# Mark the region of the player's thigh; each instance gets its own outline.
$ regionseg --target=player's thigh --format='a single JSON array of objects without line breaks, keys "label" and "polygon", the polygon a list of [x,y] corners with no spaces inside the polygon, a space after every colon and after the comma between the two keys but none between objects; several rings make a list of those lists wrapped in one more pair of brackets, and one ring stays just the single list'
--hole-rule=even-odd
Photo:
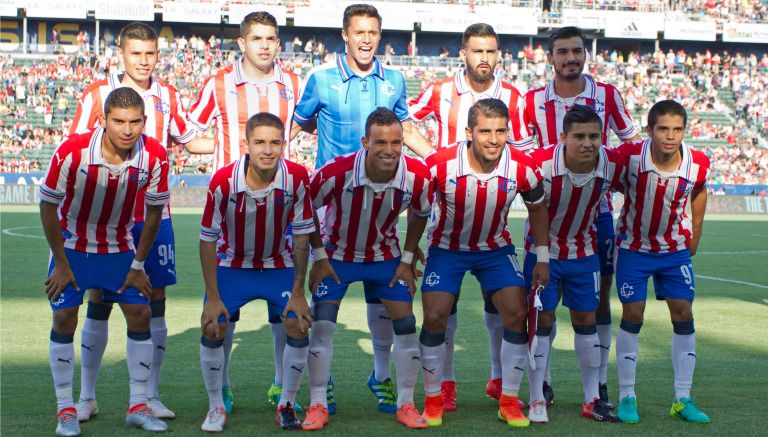
[{"label": "player's thigh", "polygon": [[601,274],[598,257],[593,255],[579,259],[554,261],[551,266],[557,265],[561,279],[563,299],[563,304],[572,311],[583,312],[595,312],[598,306],[600,297],[600,286]]},{"label": "player's thigh", "polygon": [[339,261],[331,259],[330,263],[340,280],[338,285],[330,276],[318,283],[317,289],[312,297],[314,304],[325,302],[340,302],[344,297],[350,284],[358,280],[357,276],[363,268],[361,263],[355,263]]},{"label": "player's thigh", "polygon": [[495,305],[498,310],[501,317],[504,328],[508,330],[521,331],[526,329],[526,321],[527,307],[525,291],[522,286],[512,286],[495,290],[491,295]]},{"label": "player's thigh", "polygon": [[[464,275],[471,267],[471,258],[472,254],[464,252],[452,251],[439,248],[431,247],[428,251],[427,263],[424,269],[421,289],[422,293],[437,292],[449,293],[454,297],[459,293]],[[455,297],[451,299],[452,304],[455,299]]]},{"label": "player's thigh", "polygon": [[523,273],[519,266],[515,252],[514,246],[510,245],[495,250],[479,252],[473,255],[473,259],[470,266],[470,270],[479,282],[482,289],[489,294],[494,294],[495,291],[503,288],[516,287],[525,288],[525,282]]},{"label": "player's thigh", "polygon": [[626,249],[619,248],[616,259],[616,282],[618,296],[622,304],[626,304],[640,301],[644,302],[647,298],[647,290],[648,280],[653,274],[656,267],[653,257],[650,257],[646,254]]},{"label": "player's thigh", "polygon": [[[229,315],[237,314],[243,306],[252,301],[259,298],[263,298],[259,291],[259,287],[265,285],[259,282],[261,279],[258,274],[261,269],[247,268],[236,268],[224,266],[217,266],[217,285],[220,298]],[[221,325],[229,322],[224,315],[220,315],[218,321]],[[207,295],[204,295],[204,302],[207,302]]]},{"label": "player's thigh", "polygon": [[[363,281],[365,288],[382,301],[397,302],[407,303],[409,307],[412,302],[413,298],[406,282],[398,279],[390,288],[390,283],[400,263],[399,258],[389,260],[371,263],[367,263],[362,275],[357,277]],[[396,318],[393,314],[389,313],[391,317]]]},{"label": "player's thigh", "polygon": [[657,258],[658,267],[653,276],[655,292],[658,299],[679,299],[693,301],[695,290],[695,283],[694,270],[689,251],[685,250],[664,254],[660,254]]}]

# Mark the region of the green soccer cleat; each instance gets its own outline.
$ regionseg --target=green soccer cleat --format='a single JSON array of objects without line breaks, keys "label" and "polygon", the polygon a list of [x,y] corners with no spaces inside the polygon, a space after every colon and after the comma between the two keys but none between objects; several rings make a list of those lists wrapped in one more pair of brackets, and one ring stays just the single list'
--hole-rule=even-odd
[{"label": "green soccer cleat", "polygon": [[639,423],[640,419],[637,408],[636,398],[632,396],[626,396],[621,399],[618,406],[618,410],[616,415],[621,422],[626,423],[634,424]]},{"label": "green soccer cleat", "polygon": [[669,413],[671,417],[677,417],[686,421],[694,423],[705,424],[711,422],[710,418],[703,411],[699,410],[692,398],[688,397],[689,398],[681,398],[680,400],[673,403]]},{"label": "green soccer cleat", "polygon": [[329,378],[327,385],[327,409],[329,415],[335,415],[336,411],[336,403],[334,395],[334,389],[335,383],[332,374]]},{"label": "green soccer cleat", "polygon": [[224,385],[222,388],[222,395],[226,414],[231,414],[234,404],[233,393],[230,385]]},{"label": "green soccer cleat", "polygon": [[[270,404],[276,406],[279,404],[280,399],[282,392],[282,385],[276,385],[273,383],[269,389],[267,395],[268,399],[267,399]],[[293,408],[296,413],[301,413],[303,410],[301,406],[297,403],[292,404]]]},{"label": "green soccer cleat", "polygon": [[394,386],[390,377],[383,381],[379,381],[375,379],[375,373],[373,370],[367,381],[367,385],[376,398],[377,400],[377,407],[380,412],[392,414],[396,414],[397,408],[396,399],[394,393]]}]

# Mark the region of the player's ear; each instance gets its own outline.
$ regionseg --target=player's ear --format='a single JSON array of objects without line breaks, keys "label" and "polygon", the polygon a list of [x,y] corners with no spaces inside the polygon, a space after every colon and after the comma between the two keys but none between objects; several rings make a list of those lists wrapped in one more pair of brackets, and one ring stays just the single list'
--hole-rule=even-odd
[{"label": "player's ear", "polygon": [[106,117],[104,113],[103,112],[99,114],[98,118],[99,124],[103,127],[107,126],[106,125]]},{"label": "player's ear", "polygon": [[241,52],[245,52],[245,40],[242,36],[238,36],[237,41],[239,47],[241,51]]},{"label": "player's ear", "polygon": [[461,61],[465,64],[466,64],[466,53],[464,48],[462,47],[459,52],[459,57]]},{"label": "player's ear", "polygon": [[553,57],[551,52],[547,52],[546,56],[547,58],[547,62],[550,64],[554,63],[553,62]]},{"label": "player's ear", "polygon": [[361,139],[361,141],[365,150],[367,151],[369,146],[368,139],[367,137],[363,136]]},{"label": "player's ear", "polygon": [[472,140],[472,129],[470,129],[467,125],[465,128],[465,133],[467,140],[471,142]]},{"label": "player's ear", "polygon": [[559,135],[561,144],[565,144],[566,140],[566,136],[567,137],[564,131],[561,131]]}]

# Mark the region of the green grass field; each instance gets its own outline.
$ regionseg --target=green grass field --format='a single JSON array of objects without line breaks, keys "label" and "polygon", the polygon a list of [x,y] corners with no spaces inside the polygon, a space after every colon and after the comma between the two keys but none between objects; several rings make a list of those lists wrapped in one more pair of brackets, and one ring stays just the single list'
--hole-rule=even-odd
[{"label": "green grass field", "polygon": [[[554,347],[553,370],[556,404],[549,410],[550,424],[535,426],[517,433],[572,435],[594,435],[600,432],[633,435],[707,434],[712,435],[766,435],[761,420],[765,417],[768,347],[768,274],[765,261],[768,250],[768,222],[756,218],[716,217],[707,220],[699,254],[694,259],[698,295],[694,306],[698,343],[698,363],[693,391],[699,406],[713,417],[713,424],[703,426],[684,423],[666,416],[673,396],[670,355],[671,323],[664,303],[649,301],[640,341],[637,394],[642,421],[639,425],[599,424],[580,418],[581,394],[579,373],[566,311],[559,310],[560,329]],[[52,435],[55,428],[55,398],[48,361],[48,338],[51,314],[42,289],[49,255],[35,209],[6,207],[0,216],[1,312],[1,435]],[[168,290],[168,349],[160,386],[164,402],[177,413],[177,419],[169,423],[169,431],[177,435],[202,434],[199,428],[208,405],[199,366],[198,354],[202,283],[197,252],[199,212],[182,211],[174,216],[179,284]],[[342,304],[336,336],[333,368],[339,412],[321,434],[378,435],[406,431],[393,417],[376,412],[374,400],[364,383],[373,366],[361,287],[352,288]],[[483,394],[489,371],[487,336],[482,320],[482,301],[476,280],[467,276],[459,307],[456,362],[460,410],[446,416],[443,427],[421,432],[436,435],[487,435],[514,432],[495,418],[495,404]],[[229,435],[258,435],[280,433],[274,424],[274,409],[265,401],[273,370],[271,341],[264,303],[256,302],[244,308],[236,335],[231,368],[236,404],[225,431]],[[138,435],[143,433],[123,427],[128,388],[125,361],[125,325],[119,311],[114,311],[110,324],[110,338],[98,386],[99,416],[82,426],[83,435]],[[618,396],[613,351],[608,379],[612,399]],[[514,237],[522,233],[522,218],[509,219]],[[614,334],[621,313],[617,297],[613,297]],[[308,388],[304,382],[298,399],[308,403]],[[75,371],[75,398],[79,393],[79,370]],[[416,319],[421,320],[421,305],[415,304]],[[527,400],[527,385],[524,381],[521,397]],[[420,381],[416,404],[421,407]]]}]

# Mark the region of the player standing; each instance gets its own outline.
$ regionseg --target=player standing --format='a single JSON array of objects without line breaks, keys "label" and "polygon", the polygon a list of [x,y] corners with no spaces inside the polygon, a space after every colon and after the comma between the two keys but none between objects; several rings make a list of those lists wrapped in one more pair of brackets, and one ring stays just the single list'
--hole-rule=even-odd
[{"label": "player standing", "polygon": [[[280,45],[276,18],[267,12],[261,11],[247,14],[241,22],[238,45],[243,54],[239,60],[206,79],[197,101],[189,112],[189,123],[203,132],[211,122],[215,120],[216,134],[214,142],[189,149],[194,153],[214,153],[213,172],[217,171],[232,162],[237,161],[246,150],[246,124],[250,116],[263,112],[273,113],[288,127],[300,92],[299,78],[293,73],[283,69],[275,62]],[[269,306],[270,311],[268,316],[273,337],[275,376],[268,392],[268,400],[274,404],[279,400],[283,376],[282,358],[286,342],[286,333],[281,321],[281,314],[273,312]],[[230,317],[224,343],[225,364],[224,369],[224,400],[227,413],[232,411],[233,397],[229,375],[229,359],[239,312],[234,312]],[[290,138],[290,132],[285,132],[286,147],[284,153],[287,158]]]},{"label": "player standing", "polygon": [[[619,379],[619,402],[617,416],[622,422],[639,423],[634,386],[639,347],[637,338],[643,322],[649,276],[653,278],[656,298],[666,300],[673,327],[671,352],[674,375],[675,400],[669,414],[694,423],[710,423],[710,418],[698,409],[690,393],[696,361],[696,342],[692,308],[695,289],[694,273],[691,258],[696,252],[700,241],[707,200],[706,186],[710,165],[709,159],[704,153],[691,148],[683,142],[687,120],[686,110],[678,103],[670,99],[655,103],[649,112],[647,131],[649,138],[644,141],[620,146],[619,150],[625,157],[627,164],[624,192],[625,200],[617,226],[617,242],[616,275],[619,298],[622,303],[622,319],[616,342],[616,356]],[[691,218],[685,212],[690,196]]]},{"label": "player standing", "polygon": [[424,372],[425,408],[423,416],[431,426],[441,426],[444,407],[441,391],[445,349],[445,336],[449,315],[465,273],[470,270],[479,280],[482,290],[489,294],[500,314],[504,331],[500,349],[502,384],[498,417],[513,427],[529,426],[529,422],[518,406],[518,391],[527,360],[526,307],[523,275],[517,264],[514,247],[506,226],[508,210],[515,196],[520,193],[527,206],[537,251],[540,257],[533,273],[534,281],[546,284],[548,276],[547,210],[540,175],[529,157],[507,145],[509,110],[501,100],[483,98],[470,107],[466,131],[467,140],[430,156],[427,161],[436,184],[434,218],[427,232],[430,244],[422,287],[424,321],[420,337],[422,365]]},{"label": "player standing", "polygon": [[[294,113],[293,130],[294,135],[316,117],[318,141],[316,165],[318,169],[333,158],[360,150],[360,139],[365,136],[366,117],[380,106],[394,111],[402,126],[405,144],[420,156],[426,156],[432,149],[428,142],[410,121],[406,99],[404,78],[399,71],[384,67],[375,55],[381,36],[381,17],[375,7],[365,4],[352,4],[344,10],[342,37],[346,44],[346,54],[338,56],[334,64],[318,66],[309,73],[305,81],[303,93]],[[368,380],[368,386],[376,397],[379,411],[395,413],[396,405],[389,365],[390,352],[393,344],[392,323],[383,304],[369,294],[366,298],[368,323],[372,338],[374,354],[374,368]],[[329,379],[329,410],[333,415],[336,405],[332,393],[333,381]]]},{"label": "player standing", "polygon": [[[581,28],[567,26],[554,31],[549,38],[547,59],[554,69],[555,77],[544,87],[526,92],[524,117],[531,134],[536,133],[539,148],[558,143],[564,115],[574,104],[591,106],[603,121],[602,142],[605,147],[608,143],[608,131],[609,127],[622,141],[637,140],[639,136],[619,91],[612,85],[595,81],[589,74],[582,74],[586,60],[586,43]],[[610,201],[608,196],[601,204],[597,223],[598,254],[601,265],[600,303],[597,312],[597,329],[601,347],[600,388],[601,399],[608,403],[607,370],[611,339],[610,295],[613,273],[614,232]],[[554,393],[551,388],[550,361],[548,359],[544,385],[544,392],[548,405],[554,401]],[[550,340],[550,348],[553,343],[558,328],[554,322]],[[533,147],[532,136],[523,148]]]},{"label": "player standing", "polygon": [[[428,169],[418,160],[402,155],[403,137],[401,123],[395,113],[385,108],[378,108],[367,117],[363,150],[337,158],[316,171],[310,184],[314,208],[326,207],[322,240],[319,232],[311,236],[315,260],[309,277],[314,296],[314,325],[310,339],[309,377],[311,390],[311,402],[303,427],[312,430],[321,429],[328,421],[326,392],[333,352],[333,338],[340,304],[349,285],[355,282],[363,282],[366,293],[379,299],[391,318],[394,336],[394,353],[397,378],[397,421],[410,428],[427,428],[426,423],[414,405],[413,394],[419,370],[419,350],[412,304],[415,287],[412,262],[431,211],[431,177]],[[399,215],[406,210],[409,214],[406,238],[401,256],[397,227]]]},{"label": "player standing", "polygon": [[[246,126],[247,154],[221,169],[212,177],[200,232],[200,256],[206,291],[201,324],[203,332],[200,349],[200,363],[209,399],[209,409],[201,430],[212,432],[222,432],[226,417],[223,395],[224,338],[229,316],[254,299],[265,299],[272,310],[283,318],[288,340],[282,360],[284,380],[278,404],[277,423],[284,429],[301,429],[295,410],[295,397],[307,362],[308,346],[307,328],[311,325],[311,317],[304,292],[309,250],[309,234],[315,230],[309,195],[309,176],[303,166],[281,158],[285,142],[284,125],[278,117],[269,113],[260,113],[251,117]],[[289,223],[293,226],[293,251],[286,240],[285,231]]]},{"label": "player standing", "polygon": [[[501,99],[509,109],[511,139],[516,147],[524,146],[528,136],[523,120],[522,98],[518,90],[495,74],[499,53],[499,39],[492,26],[484,23],[475,23],[466,28],[463,35],[460,56],[465,66],[453,76],[430,84],[414,99],[409,102],[411,117],[418,121],[433,117],[438,123],[438,149],[446,148],[466,139],[467,115],[470,107],[477,101],[484,98]],[[498,400],[501,392],[501,365],[499,355],[503,332],[501,319],[489,296],[483,293],[485,303],[484,319],[489,336],[491,359],[491,375],[486,386],[486,394]],[[446,335],[446,361],[443,371],[442,391],[445,412],[456,411],[456,381],[454,369],[454,340],[458,322],[455,304],[449,317]]]},{"label": "player standing", "polygon": [[[616,421],[615,417],[599,395],[600,342],[597,334],[595,313],[599,302],[600,265],[597,253],[595,221],[600,201],[612,190],[621,189],[624,165],[617,151],[602,147],[603,122],[594,110],[588,106],[573,105],[563,119],[559,145],[534,150],[531,157],[541,171],[548,209],[549,229],[550,281],[541,293],[542,311],[539,315],[535,341],[531,351],[535,361],[535,368],[529,368],[530,405],[529,416],[530,422],[547,423],[548,417],[543,391],[543,383],[550,346],[549,337],[559,299],[558,289],[562,291],[563,305],[569,308],[574,334],[574,348],[580,365],[584,398],[582,416],[599,421]],[[535,252],[529,249],[525,256],[524,269],[527,290],[531,290],[533,270],[537,260]]]},{"label": "player standing", "polygon": [[[70,133],[83,133],[99,125],[107,97],[112,90],[122,87],[128,87],[139,93],[143,99],[147,120],[144,126],[144,134],[155,139],[166,148],[172,140],[178,143],[186,143],[194,138],[195,132],[186,124],[186,114],[176,87],[157,80],[153,75],[158,58],[158,38],[156,33],[148,24],[136,22],[127,25],[120,31],[118,53],[123,62],[125,71],[95,82],[86,88],[79,102]],[[166,350],[167,326],[165,318],[166,296],[166,287],[176,283],[175,255],[175,244],[170,209],[167,205],[163,211],[160,229],[146,260],[145,270],[151,280],[153,288],[149,303],[152,315],[150,323],[154,348],[149,384],[149,408],[157,418],[174,418],[175,414],[161,402],[159,394],[159,377]],[[77,408],[79,421],[87,421],[98,412],[95,389],[108,337],[108,321],[112,308],[112,303],[103,300],[99,290],[90,290],[87,315],[81,336],[81,390]],[[133,237],[138,241],[144,228],[145,214],[142,189],[138,194],[134,216]]]},{"label": "player standing", "polygon": [[[167,153],[157,141],[142,134],[144,127],[144,99],[131,88],[119,88],[107,95],[99,127],[83,135],[73,135],[57,148],[40,191],[41,222],[52,254],[46,282],[46,291],[53,313],[53,324],[50,337],[50,361],[57,401],[58,421],[56,434],[60,436],[80,435],[80,428],[72,393],[74,349],[73,340],[85,288],[103,289],[104,298],[119,303],[126,319],[127,329],[127,361],[130,383],[130,391],[126,424],[149,431],[165,431],[168,425],[153,416],[147,405],[150,368],[153,357],[148,299],[151,295],[152,285],[143,268],[160,225],[163,208],[169,202]],[[132,232],[134,206],[140,191],[144,191],[143,201],[146,205],[145,229],[136,248]]]}]

